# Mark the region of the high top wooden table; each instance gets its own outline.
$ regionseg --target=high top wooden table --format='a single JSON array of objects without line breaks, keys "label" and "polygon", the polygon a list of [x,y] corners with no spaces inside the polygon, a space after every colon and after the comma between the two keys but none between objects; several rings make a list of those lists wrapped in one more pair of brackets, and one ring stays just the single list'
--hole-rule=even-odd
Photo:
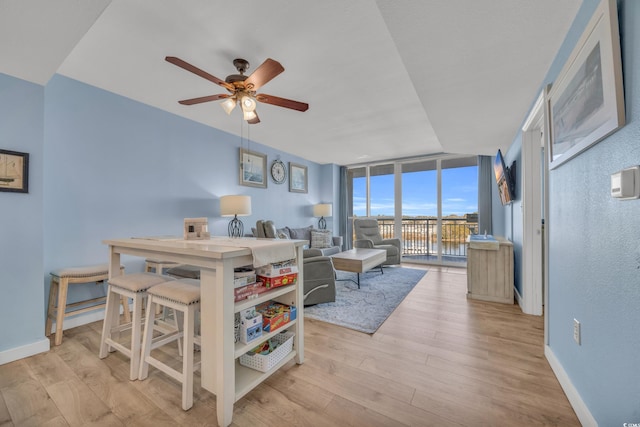
[{"label": "high top wooden table", "polygon": [[335,269],[343,271],[353,272],[357,273],[357,283],[359,289],[360,287],[360,274],[380,265],[381,273],[382,271],[381,264],[385,262],[387,258],[385,250],[379,249],[355,248],[350,250],[331,255]]},{"label": "high top wooden table", "polygon": [[[308,242],[300,240],[288,240],[295,245],[299,273],[297,284],[282,287],[263,293],[259,298],[234,303],[234,268],[253,264],[252,250],[246,247],[224,246],[225,238],[213,238],[209,240],[184,240],[176,238],[133,238],[106,240],[102,243],[109,245],[110,253],[109,278],[120,275],[121,255],[130,255],[145,258],[154,258],[199,267],[201,271],[201,377],[202,387],[216,395],[218,425],[227,427],[232,421],[234,403],[255,387],[286,362],[294,358],[299,365],[304,362],[303,293],[303,246]],[[295,305],[297,309],[297,317],[290,329],[295,332],[294,350],[271,370],[265,373],[241,366],[236,362],[237,358],[257,345],[259,341],[248,344],[234,343],[234,313],[268,299],[273,299]],[[247,238],[247,246],[256,239]]]}]

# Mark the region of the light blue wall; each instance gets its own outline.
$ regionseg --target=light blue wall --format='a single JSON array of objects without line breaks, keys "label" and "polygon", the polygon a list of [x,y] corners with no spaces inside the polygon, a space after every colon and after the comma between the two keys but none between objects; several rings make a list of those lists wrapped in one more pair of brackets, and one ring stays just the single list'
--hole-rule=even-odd
[{"label": "light blue wall", "polygon": [[[626,113],[626,125],[611,136],[550,173],[550,225],[549,344],[592,414],[601,426],[611,426],[640,421],[640,219],[640,200],[621,201],[610,198],[610,174],[640,162],[640,1],[626,0],[619,3]],[[582,345],[574,344],[571,325],[576,317],[582,324]],[[594,9],[596,1],[585,1],[584,7]],[[588,18],[580,24],[585,25]]]},{"label": "light blue wall", "polygon": [[[279,225],[300,226],[314,224],[311,206],[321,199],[324,172],[320,165],[273,150],[252,141],[250,149],[267,154],[269,164],[278,154],[285,163],[291,161],[308,166],[309,190],[308,194],[288,192],[288,184],[278,185],[269,180],[267,189],[246,187],[238,184],[238,173],[240,138],[206,126],[56,74],[46,87],[45,108],[45,218],[44,265],[45,271],[62,266],[91,264],[107,261],[107,247],[100,242],[108,238],[150,235],[181,235],[183,219],[187,217],[209,217],[210,232],[215,235],[226,235],[229,218],[219,217],[219,197],[228,194],[246,194],[252,196],[252,215],[242,219],[247,234],[258,219],[272,219]],[[141,271],[143,266],[141,259],[125,258],[126,271]],[[89,285],[84,289],[74,289],[70,299],[102,291]]]},{"label": "light blue wall", "polygon": [[[30,194],[0,193],[0,292],[0,324],[13,326],[0,328],[0,356],[16,353],[16,347],[44,343],[45,298],[49,289],[49,271],[59,267],[87,265],[107,262],[107,249],[102,240],[110,238],[149,235],[181,235],[184,217],[208,217],[212,235],[226,235],[229,218],[220,218],[219,197],[228,194],[247,194],[252,196],[252,215],[242,218],[247,233],[258,219],[272,219],[279,225],[304,226],[318,223],[312,215],[312,204],[332,198],[331,165],[321,165],[251,142],[249,148],[267,155],[269,165],[278,155],[285,163],[294,162],[308,166],[308,193],[290,193],[287,185],[276,185],[269,179],[267,190],[238,185],[240,138],[56,74],[44,87],[0,74],[0,148],[31,153]],[[78,285],[70,289],[69,301],[102,295],[105,289],[91,285]],[[142,271],[143,261],[125,256],[123,261],[129,272]]]},{"label": "light blue wall", "polygon": [[[626,110],[626,125],[608,138],[550,172],[550,212],[547,224],[549,243],[549,304],[545,310],[549,323],[549,346],[596,421],[603,426],[613,426],[640,422],[640,263],[640,200],[622,201],[612,199],[609,195],[611,174],[629,166],[640,164],[640,5],[637,0],[618,1],[619,9]],[[600,0],[585,0],[541,88],[554,81],[585,28]],[[513,223],[507,207],[502,229],[508,233],[509,227],[522,230],[522,217],[514,211],[520,211],[519,195],[514,207]],[[507,154],[508,161],[520,160],[521,138],[518,134]],[[573,340],[573,318],[579,319],[582,326],[582,345],[578,346]]]},{"label": "light blue wall", "polygon": [[335,236],[337,235],[340,228],[339,208],[339,191],[340,183],[339,179],[340,171],[340,166],[333,164],[326,164],[321,166],[320,178],[322,182],[322,190],[319,202],[330,203],[333,205],[333,216],[330,218],[326,218],[327,228],[333,230]]},{"label": "light blue wall", "polygon": [[28,345],[44,338],[44,316],[42,308],[44,304],[41,282],[43,272],[42,217],[43,189],[42,180],[44,88],[0,73],[0,148],[15,151],[29,153],[29,194],[19,193],[0,192],[0,326],[0,353],[18,347]]},{"label": "light blue wall", "polygon": [[522,292],[521,264],[523,241],[523,219],[521,185],[522,180],[521,171],[521,133],[519,133],[509,150],[503,154],[506,167],[512,167],[515,160],[515,196],[513,202],[503,207],[500,202],[495,182],[492,187],[492,196],[493,200],[492,211],[492,221],[493,235],[498,236],[505,237],[513,243],[514,255],[514,283],[518,292]]}]

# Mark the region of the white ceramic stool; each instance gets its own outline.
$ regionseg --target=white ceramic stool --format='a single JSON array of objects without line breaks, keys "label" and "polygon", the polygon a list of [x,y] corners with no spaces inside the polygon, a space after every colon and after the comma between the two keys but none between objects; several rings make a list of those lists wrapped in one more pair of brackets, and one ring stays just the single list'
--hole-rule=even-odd
[{"label": "white ceramic stool", "polygon": [[[54,345],[61,345],[63,334],[63,321],[67,317],[90,311],[101,309],[106,306],[106,296],[76,302],[71,304],[67,304],[67,297],[69,284],[83,284],[92,283],[101,284],[108,279],[108,264],[101,264],[91,266],[64,268],[55,270],[51,272],[50,286],[45,331],[47,337],[51,335],[52,325],[53,320],[56,320],[56,328]],[[124,309],[125,317],[129,315],[127,300],[123,298],[121,303]],[[121,272],[125,270],[121,265]]]},{"label": "white ceramic stool", "polygon": [[[130,380],[137,380],[140,360],[141,330],[143,322],[142,315],[143,300],[147,295],[148,289],[155,285],[175,280],[171,277],[152,273],[136,273],[112,277],[109,281],[104,322],[99,353],[99,358],[105,358],[109,351],[117,350],[130,358]],[[133,299],[133,312],[131,321],[120,324],[117,301],[122,297]],[[131,329],[131,342],[129,348],[116,341],[120,332]]]},{"label": "white ceramic stool", "polygon": [[[167,282],[152,287],[147,291],[149,296],[146,311],[145,327],[142,346],[139,379],[144,380],[148,375],[148,367],[151,365],[178,381],[182,383],[182,410],[189,410],[193,405],[193,374],[200,366],[200,362],[194,363],[194,344],[200,345],[200,337],[196,333],[196,313],[200,308],[200,292],[199,281],[192,279],[183,279]],[[181,331],[161,335],[153,339],[154,324],[153,317],[157,303],[183,313],[183,326]],[[181,373],[151,355],[151,350],[176,340],[182,336],[183,345],[182,354],[183,363]]]}]

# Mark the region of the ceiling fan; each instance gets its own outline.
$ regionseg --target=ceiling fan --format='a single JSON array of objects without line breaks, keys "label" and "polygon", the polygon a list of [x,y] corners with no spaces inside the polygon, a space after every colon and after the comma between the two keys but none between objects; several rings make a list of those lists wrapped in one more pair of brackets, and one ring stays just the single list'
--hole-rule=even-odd
[{"label": "ceiling fan", "polygon": [[309,108],[308,104],[296,101],[265,94],[256,94],[257,90],[285,70],[278,61],[268,58],[249,76],[243,75],[249,67],[249,62],[243,59],[235,59],[233,63],[239,74],[228,75],[224,81],[176,57],[167,56],[165,60],[212,82],[228,90],[229,94],[219,94],[177,101],[182,105],[191,105],[224,99],[221,105],[229,115],[238,103],[242,107],[244,119],[250,124],[258,124],[260,120],[256,112],[256,101],[304,112]]}]

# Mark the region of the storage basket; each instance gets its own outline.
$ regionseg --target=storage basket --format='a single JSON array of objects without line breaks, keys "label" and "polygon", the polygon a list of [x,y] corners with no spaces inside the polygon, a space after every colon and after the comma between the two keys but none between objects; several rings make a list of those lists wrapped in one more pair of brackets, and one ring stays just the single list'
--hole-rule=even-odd
[{"label": "storage basket", "polygon": [[257,354],[244,354],[239,357],[239,363],[244,366],[263,372],[267,372],[291,352],[293,347],[293,338],[295,334],[293,332],[285,331],[270,338],[279,344],[277,348],[267,355]]}]

